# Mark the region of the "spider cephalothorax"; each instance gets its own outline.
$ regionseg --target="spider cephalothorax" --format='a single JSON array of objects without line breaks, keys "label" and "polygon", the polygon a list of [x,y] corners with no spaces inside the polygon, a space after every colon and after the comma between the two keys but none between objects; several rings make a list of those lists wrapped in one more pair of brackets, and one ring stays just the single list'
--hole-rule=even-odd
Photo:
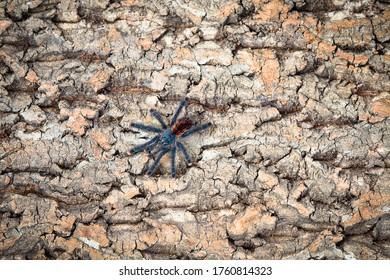
[{"label": "spider cephalothorax", "polygon": [[156,169],[159,162],[164,155],[170,151],[171,153],[171,177],[176,178],[176,166],[175,164],[176,148],[180,149],[184,156],[185,160],[188,165],[192,164],[191,160],[187,151],[183,144],[179,140],[178,138],[185,138],[192,134],[203,130],[209,127],[211,123],[202,124],[193,126],[191,119],[187,117],[177,119],[183,108],[188,105],[188,98],[183,98],[173,117],[169,127],[166,125],[161,116],[156,110],[152,109],[150,111],[152,115],[161,125],[162,129],[156,127],[133,122],[131,126],[141,130],[159,133],[157,135],[147,142],[141,145],[135,147],[130,150],[131,155],[143,150],[149,153],[149,157],[156,157],[155,161],[149,169],[147,174],[152,175]]}]

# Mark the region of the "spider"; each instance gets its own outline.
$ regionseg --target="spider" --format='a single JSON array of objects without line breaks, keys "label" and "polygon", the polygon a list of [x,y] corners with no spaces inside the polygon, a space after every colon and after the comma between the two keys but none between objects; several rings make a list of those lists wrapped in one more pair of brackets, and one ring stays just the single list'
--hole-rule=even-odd
[{"label": "spider", "polygon": [[143,150],[144,151],[149,153],[149,158],[153,158],[156,156],[154,163],[150,167],[147,172],[147,175],[152,175],[155,171],[162,157],[170,151],[171,153],[171,177],[176,179],[176,167],[175,160],[177,147],[183,154],[188,167],[192,165],[190,157],[186,149],[179,139],[181,138],[185,138],[197,132],[199,132],[211,126],[211,122],[206,123],[193,126],[191,118],[185,117],[178,119],[179,115],[184,108],[188,106],[189,97],[185,97],[180,101],[179,106],[174,115],[171,121],[169,128],[168,127],[163,120],[162,116],[154,109],[150,109],[151,114],[161,125],[162,129],[156,127],[143,124],[142,123],[132,122],[130,126],[145,131],[159,133],[155,136],[152,139],[145,143],[135,147],[130,150],[130,154],[135,154]]}]

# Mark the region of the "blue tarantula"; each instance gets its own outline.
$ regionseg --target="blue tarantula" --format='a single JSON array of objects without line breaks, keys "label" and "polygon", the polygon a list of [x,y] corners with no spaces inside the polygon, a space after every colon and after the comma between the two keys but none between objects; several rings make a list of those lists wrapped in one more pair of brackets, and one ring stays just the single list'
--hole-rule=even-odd
[{"label": "blue tarantula", "polygon": [[175,113],[170,124],[169,129],[163,120],[162,116],[154,109],[150,109],[151,114],[161,125],[162,129],[153,126],[145,125],[141,123],[132,122],[130,126],[146,131],[159,133],[157,135],[147,142],[131,149],[129,153],[134,154],[142,151],[149,152],[149,157],[152,158],[156,157],[154,162],[148,170],[146,174],[152,175],[156,169],[162,157],[170,151],[171,153],[171,177],[176,178],[176,163],[175,165],[176,148],[179,148],[183,154],[186,162],[189,167],[192,163],[190,157],[185,147],[179,140],[179,138],[185,138],[197,132],[199,132],[211,126],[211,122],[206,123],[193,126],[191,119],[187,117],[185,117],[178,119],[179,115],[184,108],[188,106],[189,97],[185,97],[181,101],[178,108]]}]

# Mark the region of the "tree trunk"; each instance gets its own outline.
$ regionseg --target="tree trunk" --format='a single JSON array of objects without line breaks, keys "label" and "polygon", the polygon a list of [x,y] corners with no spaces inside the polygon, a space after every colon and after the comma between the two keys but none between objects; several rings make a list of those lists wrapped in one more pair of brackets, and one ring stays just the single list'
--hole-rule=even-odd
[{"label": "tree trunk", "polygon": [[[390,259],[390,160],[389,1],[303,0],[202,0],[190,1],[178,0],[76,1],[10,0],[0,2],[0,258],[7,259],[357,259]],[[145,142],[156,134],[131,128],[130,123],[134,121],[157,125],[148,110],[154,108],[167,120],[171,119],[183,95],[191,98],[185,113],[195,123],[213,122],[211,128],[182,140],[194,164],[187,167],[183,155],[177,150],[177,179],[170,179],[170,156],[164,156],[154,176],[146,176],[147,169],[153,162],[145,152],[129,155],[130,148]]]}]

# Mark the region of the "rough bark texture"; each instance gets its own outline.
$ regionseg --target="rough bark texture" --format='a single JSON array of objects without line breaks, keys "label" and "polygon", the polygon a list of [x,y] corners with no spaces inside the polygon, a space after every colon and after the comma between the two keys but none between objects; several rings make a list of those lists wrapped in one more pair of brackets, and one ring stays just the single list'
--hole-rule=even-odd
[{"label": "rough bark texture", "polygon": [[[389,123],[390,109],[389,54],[390,20],[389,1],[360,0],[356,1],[336,0],[218,0],[128,0],[124,1],[84,0],[45,1],[10,0],[0,2],[0,257],[4,259],[164,259],[168,258],[199,259],[390,259],[390,140]],[[186,113],[196,122],[213,121],[213,128],[185,140],[195,165],[187,168],[179,154],[179,177],[175,180],[169,179],[170,165],[169,157],[164,158],[156,176],[146,177],[144,173],[150,161],[144,153],[129,157],[129,149],[143,142],[153,134],[130,129],[129,123],[134,120],[156,124],[147,109],[155,108],[169,120],[182,96],[192,98]]]}]

